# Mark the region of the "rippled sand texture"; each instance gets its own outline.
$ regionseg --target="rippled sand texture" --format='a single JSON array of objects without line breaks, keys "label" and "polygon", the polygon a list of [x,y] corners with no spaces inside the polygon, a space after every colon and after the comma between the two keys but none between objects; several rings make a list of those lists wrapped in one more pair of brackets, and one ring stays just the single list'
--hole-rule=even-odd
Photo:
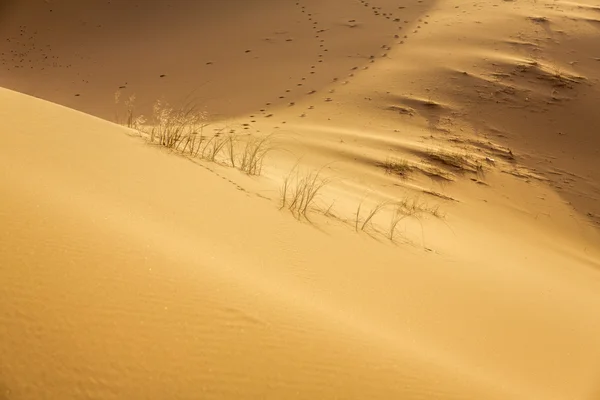
[{"label": "rippled sand texture", "polygon": [[[600,113],[600,8],[593,1],[337,0],[120,1],[24,0],[0,3],[0,346],[0,399],[506,399],[595,400],[600,398]],[[251,177],[228,164],[226,150],[213,163],[150,144],[138,132],[114,123],[130,96],[135,96],[135,114],[149,116],[157,99],[173,104],[191,102],[207,113],[207,134],[219,129],[238,138],[271,136],[261,175]],[[289,194],[305,175],[324,185],[304,214],[281,200],[286,181]]]}]

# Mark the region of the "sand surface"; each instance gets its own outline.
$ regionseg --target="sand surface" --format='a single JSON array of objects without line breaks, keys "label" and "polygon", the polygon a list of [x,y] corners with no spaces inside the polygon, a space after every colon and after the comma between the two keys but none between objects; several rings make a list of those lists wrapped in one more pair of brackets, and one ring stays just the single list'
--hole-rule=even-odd
[{"label": "sand surface", "polygon": [[[600,103],[600,8],[592,1],[432,1],[392,0],[125,1],[24,0],[0,2],[0,247],[0,400],[41,399],[600,399],[600,392]],[[122,126],[123,98],[135,95],[135,115],[150,115],[157,98],[172,104],[192,101],[208,114],[207,132],[225,127],[232,134],[271,135],[272,146],[260,176],[249,176],[228,165],[226,153],[211,163],[148,143],[144,135]],[[326,183],[305,218],[281,207],[281,187],[292,170],[298,175],[318,171]],[[400,221],[390,241],[391,204],[401,201],[423,211]],[[390,160],[401,160],[406,169],[385,172]],[[387,204],[369,223],[367,214],[383,203]]]}]

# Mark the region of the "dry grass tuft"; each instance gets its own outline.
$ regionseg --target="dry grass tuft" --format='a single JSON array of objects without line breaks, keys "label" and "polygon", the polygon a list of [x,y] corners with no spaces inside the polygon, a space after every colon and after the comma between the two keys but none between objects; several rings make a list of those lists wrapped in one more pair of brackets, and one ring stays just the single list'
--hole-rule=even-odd
[{"label": "dry grass tuft", "polygon": [[[242,171],[249,175],[261,175],[264,160],[269,152],[273,149],[271,141],[272,135],[260,138],[255,138],[253,137],[247,140],[243,148],[239,159],[238,168]],[[233,165],[235,167],[233,155],[231,156],[232,167]]]},{"label": "dry grass tuft", "polygon": [[483,173],[483,164],[471,155],[439,149],[437,150],[431,150],[424,153],[425,157],[428,161],[459,172],[464,172]]},{"label": "dry grass tuft", "polygon": [[[118,111],[116,112],[115,117],[116,123],[124,125],[130,128],[138,130],[146,121],[143,115],[137,116],[135,114],[135,102],[136,98],[135,94],[133,94],[123,102],[125,107],[125,113],[126,113],[124,122],[121,119],[121,117]],[[121,100],[121,91],[119,90],[114,93],[115,105],[119,105]]]},{"label": "dry grass tuft", "polygon": [[398,225],[401,221],[407,218],[415,218],[419,220],[426,215],[430,215],[440,219],[444,218],[444,214],[440,211],[439,206],[432,206],[415,198],[409,198],[407,197],[393,204],[395,207],[391,218],[387,236],[392,241],[394,241],[395,232]]},{"label": "dry grass tuft", "polygon": [[[199,149],[203,142],[203,129],[208,125],[207,120],[207,113],[197,110],[193,104],[186,104],[179,108],[174,108],[167,103],[159,100],[154,104],[149,140],[153,143],[157,143],[162,146],[170,149],[177,150],[182,146],[191,153],[199,154]],[[205,151],[207,146],[203,146]]]},{"label": "dry grass tuft", "polygon": [[414,218],[420,220],[427,215],[441,219],[445,217],[437,205],[433,207],[427,203],[416,198],[406,197],[397,201],[383,201],[374,205],[365,215],[363,220],[362,213],[364,199],[359,203],[354,218],[354,227],[356,232],[364,231],[370,226],[377,231],[373,226],[373,220],[378,214],[386,212],[386,210],[390,211],[390,219],[389,226],[386,233],[387,238],[393,241],[400,222],[408,218]]},{"label": "dry grass tuft", "polygon": [[454,180],[453,175],[448,172],[441,169],[435,166],[427,165],[420,165],[417,169],[425,175],[434,180],[445,182],[450,182]]},{"label": "dry grass tuft", "polygon": [[207,140],[203,147],[200,153],[200,158],[207,161],[213,162],[217,162],[219,156],[229,141],[229,138],[221,136],[222,130],[220,130],[211,138]]},{"label": "dry grass tuft", "polygon": [[329,180],[322,177],[322,169],[315,171],[300,172],[297,164],[292,169],[285,179],[280,191],[281,209],[286,208],[292,212],[299,220],[302,217],[308,219],[308,213],[312,210],[321,190],[328,184]]},{"label": "dry grass tuft", "polygon": [[372,219],[379,213],[385,209],[389,205],[389,201],[385,201],[375,205],[367,214],[364,220],[361,221],[360,217],[361,215],[361,210],[363,202],[361,201],[358,206],[355,217],[355,230],[358,231],[360,226],[360,231],[364,231],[369,224],[372,223]]},{"label": "dry grass tuft", "polygon": [[[158,101],[154,104],[152,117],[146,126],[144,116],[135,116],[134,109],[135,96],[131,96],[125,103],[126,109],[126,119],[123,124],[138,131],[148,141],[187,156],[217,163],[227,164],[242,171],[249,175],[261,175],[264,161],[267,155],[272,150],[271,136],[258,138],[251,136],[243,140],[235,135],[235,131],[231,129],[228,136],[223,135],[228,128],[217,129],[213,135],[209,137],[204,135],[205,128],[209,125],[207,112],[198,110],[194,104],[188,103],[176,108],[163,101]],[[120,92],[116,92],[115,97],[115,103],[120,104]],[[116,122],[120,122],[118,114]]]},{"label": "dry grass tuft", "polygon": [[391,174],[400,176],[404,178],[408,177],[409,174],[413,171],[413,167],[407,160],[398,158],[389,158],[384,162],[382,162],[377,165],[383,168],[386,174]]},{"label": "dry grass tuft", "polygon": [[431,190],[423,190],[423,193],[436,197],[440,198],[444,200],[453,201],[459,201],[450,196]]}]

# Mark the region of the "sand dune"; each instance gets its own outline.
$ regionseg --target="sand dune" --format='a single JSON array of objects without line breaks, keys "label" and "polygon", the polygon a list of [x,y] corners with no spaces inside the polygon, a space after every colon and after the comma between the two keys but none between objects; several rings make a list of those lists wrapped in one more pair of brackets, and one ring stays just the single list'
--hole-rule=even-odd
[{"label": "sand dune", "polygon": [[[124,95],[137,94],[140,113],[149,113],[154,100],[162,97],[171,102],[194,99],[216,117],[228,118],[263,108],[267,103],[284,105],[328,84],[338,75],[363,62],[371,54],[390,41],[390,36],[398,30],[394,23],[380,24],[376,14],[364,12],[361,3],[350,2],[341,9],[337,2],[255,0],[251,2],[239,0],[190,2],[186,0],[153,2],[149,5],[133,1],[107,1],[90,4],[69,0],[53,0],[41,4],[36,0],[25,0],[8,6],[8,16],[0,31],[7,39],[0,44],[1,62],[7,72],[0,79],[0,85],[108,119],[114,118],[114,95],[121,87]],[[403,18],[414,19],[428,7],[410,0],[402,11]]]},{"label": "sand dune", "polygon": [[[346,1],[104,1],[92,5],[68,0],[1,2],[0,7],[0,63],[0,130],[4,133],[0,161],[0,399],[58,398],[147,399],[597,399],[600,379],[600,267],[598,142],[593,126],[600,126],[598,8],[593,2]],[[210,114],[207,132],[224,126],[242,142],[246,134],[274,136],[261,176],[248,176],[230,165],[225,149],[214,163],[151,144],[137,131],[114,124],[116,90],[124,98],[136,94],[135,113],[149,115],[156,98],[175,104],[190,99]],[[281,206],[281,184],[287,177],[318,170],[327,183],[304,219]],[[397,202],[422,210],[401,220],[393,241],[388,235]],[[369,222],[368,212],[386,204]]]}]

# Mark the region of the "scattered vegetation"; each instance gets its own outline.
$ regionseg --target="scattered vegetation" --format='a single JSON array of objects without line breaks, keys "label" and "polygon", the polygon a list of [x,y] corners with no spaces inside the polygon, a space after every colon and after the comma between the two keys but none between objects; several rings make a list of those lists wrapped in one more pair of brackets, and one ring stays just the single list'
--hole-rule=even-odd
[{"label": "scattered vegetation", "polygon": [[379,166],[383,168],[386,173],[400,176],[405,178],[413,171],[413,167],[407,160],[398,158],[389,158],[384,162],[380,163]]},{"label": "scattered vegetation", "polygon": [[[154,104],[152,117],[147,124],[144,116],[135,116],[135,96],[131,96],[124,103],[126,110],[126,118],[123,122],[117,113],[116,117],[117,122],[136,130],[148,141],[192,158],[197,158],[207,161],[224,164],[238,169],[249,175],[261,175],[264,159],[272,149],[271,136],[257,138],[249,135],[243,139],[235,134],[235,130],[230,130],[228,137],[223,134],[227,128],[219,128],[210,136],[205,135],[205,130],[209,125],[207,113],[198,109],[193,103],[187,103],[179,107],[173,107],[164,101],[158,101]],[[115,97],[115,103],[120,105],[120,92],[116,92]]]},{"label": "scattered vegetation", "polygon": [[427,203],[414,198],[407,197],[397,201],[384,201],[376,204],[365,214],[364,218],[361,219],[364,199],[358,205],[354,218],[354,227],[357,232],[364,231],[370,226],[372,227],[373,221],[376,216],[387,211],[390,213],[390,219],[389,226],[386,233],[387,238],[393,241],[396,234],[397,228],[400,222],[408,218],[415,218],[419,220],[428,214],[439,219],[445,218],[438,206],[431,206]]},{"label": "scattered vegetation", "polygon": [[[157,101],[153,108],[153,116],[147,125],[144,116],[135,116],[135,96],[131,96],[124,103],[126,110],[125,119],[121,120],[117,114],[117,122],[136,130],[148,141],[183,155],[230,166],[250,175],[260,175],[266,155],[273,149],[271,136],[257,138],[250,135],[243,137],[235,134],[235,130],[231,129],[228,135],[224,135],[226,128],[218,129],[210,137],[205,135],[205,130],[209,126],[207,114],[190,103],[178,108],[172,107],[165,102]],[[316,203],[323,189],[330,181],[321,174],[324,169],[301,171],[297,163],[285,178],[280,190],[281,209],[287,208],[297,219],[304,218],[308,220],[309,213],[316,208]],[[399,222],[409,218],[420,218],[427,214],[439,218],[444,218],[438,207],[432,207],[415,199],[406,198],[399,201],[386,201],[376,204],[363,215],[363,200],[357,207],[354,224],[356,231],[364,231],[373,226],[374,219],[380,214],[391,210],[390,222],[386,235],[393,242]],[[426,168],[410,164],[407,160],[390,158],[379,165],[388,173],[405,177],[415,168],[450,180],[451,178],[443,171],[431,166]],[[454,168],[469,170],[476,164],[466,156],[438,151],[427,153],[427,159]],[[332,208],[336,202],[332,202],[323,214],[333,217]],[[120,92],[115,95],[116,104],[120,103]]]},{"label": "scattered vegetation", "polygon": [[452,197],[446,195],[432,190],[423,190],[423,193],[436,197],[440,198],[444,200],[453,201],[458,201]]},{"label": "scattered vegetation", "polygon": [[402,158],[389,158],[384,161],[377,164],[377,166],[381,167],[387,174],[391,174],[406,178],[414,171],[418,171],[431,178],[437,180],[449,182],[454,180],[454,173],[459,173],[470,172],[482,176],[485,174],[483,161],[469,154],[441,149],[420,151],[422,162],[413,164]]},{"label": "scattered vegetation", "polygon": [[426,159],[431,162],[456,171],[479,173],[483,172],[483,164],[472,156],[465,154],[438,149],[439,150],[431,150],[424,153]]},{"label": "scattered vegetation", "polygon": [[448,182],[453,181],[453,178],[451,174],[437,167],[430,165],[419,165],[418,170],[433,180]]},{"label": "scattered vegetation", "polygon": [[286,208],[292,212],[299,220],[302,217],[308,219],[308,213],[312,210],[321,190],[328,184],[329,180],[322,177],[322,169],[314,171],[300,172],[297,164],[292,169],[284,181],[280,191],[281,206],[280,209]]},{"label": "scattered vegetation", "polygon": [[217,134],[213,135],[210,139],[206,140],[206,144],[204,145],[200,154],[202,159],[212,162],[217,162],[219,156],[227,143],[228,139],[221,136],[219,131]]},{"label": "scattered vegetation", "polygon": [[[135,116],[135,104],[136,96],[133,94],[128,98],[124,101],[125,111],[125,121],[121,120],[121,117],[118,110],[115,115],[115,119],[118,124],[121,124],[133,129],[137,129],[146,122],[144,116]],[[121,91],[117,91],[114,96],[116,105],[119,105],[121,100]]]},{"label": "scattered vegetation", "polygon": [[[179,108],[173,108],[170,105],[159,100],[155,104],[153,108],[153,117],[150,123],[149,140],[153,143],[157,143],[162,146],[170,149],[179,150],[184,142],[189,148],[190,153],[198,153],[199,148],[203,142],[203,130],[207,125],[207,116],[205,112],[200,111],[192,104],[186,104]],[[190,144],[197,144],[198,148]],[[199,136],[199,140],[194,140]],[[208,147],[208,143],[204,148]]]},{"label": "scattered vegetation", "polygon": [[438,206],[433,207],[424,202],[422,202],[414,198],[405,198],[395,204],[395,208],[392,215],[387,235],[390,241],[394,241],[394,238],[398,224],[403,220],[407,218],[415,218],[420,221],[421,218],[426,215],[431,215],[439,219],[445,218]]},{"label": "scattered vegetation", "polygon": [[[260,175],[262,171],[263,162],[267,155],[273,148],[271,144],[271,136],[265,136],[267,137],[258,138],[252,137],[247,140],[239,157],[238,168],[249,175]],[[230,157],[233,168],[236,166],[231,150],[230,146]]]},{"label": "scattered vegetation", "polygon": [[572,74],[562,70],[561,66],[543,64],[535,60],[528,60],[515,65],[515,74],[530,74],[539,80],[548,82],[551,85],[556,88],[573,88],[573,84],[579,84],[585,81],[585,77]]},{"label": "scattered vegetation", "polygon": [[383,202],[375,205],[367,214],[366,218],[362,222],[360,219],[361,210],[363,202],[361,201],[358,206],[356,213],[355,224],[355,230],[358,231],[360,223],[360,230],[363,232],[370,222],[371,223],[373,218],[387,206],[388,206],[389,202]]}]

